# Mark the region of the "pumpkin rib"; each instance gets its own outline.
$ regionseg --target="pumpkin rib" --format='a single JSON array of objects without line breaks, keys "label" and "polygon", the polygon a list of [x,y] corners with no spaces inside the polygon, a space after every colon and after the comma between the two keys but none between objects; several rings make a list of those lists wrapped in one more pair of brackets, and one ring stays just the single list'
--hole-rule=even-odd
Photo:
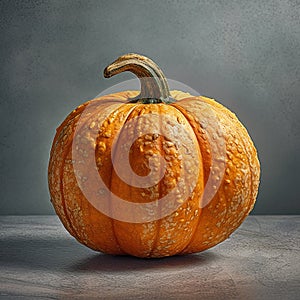
[{"label": "pumpkin rib", "polygon": [[[244,128],[242,124],[239,124],[238,128],[240,129],[240,133],[238,129],[236,134],[240,137],[239,139],[242,144],[244,149],[243,149],[246,154],[245,156],[247,161],[247,167],[249,171],[250,185],[249,184],[250,193],[250,197],[248,197],[248,200],[246,205],[244,205],[248,208],[246,209],[243,216],[237,222],[237,226],[235,224],[234,228],[230,228],[230,235],[235,229],[235,228],[239,226],[248,215],[249,214],[251,210],[251,206],[255,204],[255,202],[253,196],[253,183],[251,167],[249,155],[246,144],[245,143],[245,132],[243,132],[242,128]],[[240,123],[234,114],[235,119],[234,117],[233,121],[235,124]],[[229,119],[227,115],[225,113],[223,114],[225,118]],[[247,130],[246,133],[248,134]]]},{"label": "pumpkin rib", "polygon": [[[159,220],[154,221],[156,229],[154,238],[152,240],[152,244],[148,253],[146,256],[147,257],[151,257],[153,253],[156,249],[159,238],[160,226],[162,222],[162,219],[157,219]],[[157,184],[158,196],[160,200],[161,192],[161,184],[162,178]],[[144,111],[149,107],[144,105],[150,105],[148,104],[142,104],[143,106],[139,113],[139,117],[143,115],[143,111]],[[162,143],[160,138],[159,140],[159,145],[158,143],[159,148],[159,152],[162,153]],[[161,118],[159,118],[159,132],[161,132]],[[158,105],[158,115],[160,115],[161,111],[161,107],[162,106]],[[159,214],[161,211],[161,207],[158,212]]]},{"label": "pumpkin rib", "polygon": [[[255,183],[256,179],[259,183],[260,173],[259,171],[257,175],[255,173],[255,169],[256,169],[260,170],[259,160],[257,158],[257,153],[253,142],[249,139],[247,142],[251,148],[252,152],[247,155],[248,162],[250,169],[251,190],[251,200],[248,207],[248,215],[253,208],[255,204],[256,194],[257,194],[257,190],[255,187]],[[247,130],[244,126],[240,128],[250,136]],[[246,153],[247,152],[249,152],[247,146],[245,146]],[[257,164],[256,165],[256,168],[253,167],[253,164]],[[238,123],[240,123],[240,122],[237,118]],[[254,151],[255,155],[252,155]],[[259,168],[257,168],[258,165],[259,167]],[[242,141],[245,142],[245,140]],[[238,124],[241,125],[243,124]]]},{"label": "pumpkin rib", "polygon": [[[50,153],[50,158],[48,168],[48,178],[49,186],[52,186],[50,180],[50,176],[52,172],[53,168],[55,168],[54,164],[55,162],[53,159],[54,155],[60,146],[59,143],[61,139],[65,136],[67,129],[70,125],[71,121],[69,120],[66,125],[66,122],[63,122],[65,125],[63,128],[62,125],[57,128],[56,133],[52,147]],[[68,230],[69,229],[71,234],[74,235],[74,232],[71,227],[67,218],[64,207],[62,201],[60,201],[61,207],[61,209],[58,205],[54,205],[54,208],[62,222],[65,226]],[[70,113],[67,119],[70,118],[76,122],[78,121],[78,115],[74,115]],[[56,203],[57,201],[53,195],[51,189],[50,190],[51,202],[54,204],[54,202]],[[58,182],[59,181],[60,183],[61,179],[61,174],[59,174]],[[61,166],[65,165],[64,164],[64,160],[62,163],[61,161]],[[64,212],[60,213],[60,209],[64,210],[62,211]],[[68,136],[68,140],[70,138],[69,134]],[[61,195],[61,191],[59,194]],[[61,190],[60,187],[59,190]],[[67,224],[64,223],[66,222]]]},{"label": "pumpkin rib", "polygon": [[[155,252],[157,242],[155,242],[155,239],[158,240],[159,234],[159,224],[158,220],[148,222],[144,223],[132,224],[128,224],[127,232],[137,232],[137,237],[132,238],[132,244],[136,246],[133,254],[132,245],[129,247],[130,254],[141,257],[150,257],[150,253]],[[150,114],[154,112],[159,115],[159,110],[160,106],[156,104],[138,104],[129,119],[133,119],[145,115]],[[144,191],[129,186],[128,192],[134,202],[137,202],[134,200],[139,198],[140,192]],[[140,126],[144,126],[141,118],[140,120],[142,121],[138,121],[133,129],[135,133],[139,135]],[[157,182],[155,185],[155,189],[158,194],[160,190],[160,186],[161,182]],[[162,147],[160,138],[156,139],[157,145],[161,150]],[[145,193],[148,194],[150,188],[146,188]],[[140,200],[144,203],[144,198]],[[137,162],[142,164],[142,161]],[[143,245],[144,243],[144,247],[140,248]],[[130,234],[128,237],[130,238]],[[147,245],[145,244],[147,241]],[[138,244],[142,243],[142,245]],[[155,230],[152,229],[155,228]]]},{"label": "pumpkin rib", "polygon": [[[65,197],[63,189],[63,177],[65,161],[69,151],[72,146],[72,143],[73,139],[71,139],[68,143],[66,148],[64,152],[63,153],[64,155],[62,160],[62,164],[61,166],[59,180],[60,178],[59,186],[61,197],[61,201],[65,216],[66,216],[66,219],[70,227],[73,232],[73,236],[77,239],[79,240],[79,236],[77,230],[76,231],[71,221],[68,211],[67,212]],[[74,132],[72,132],[72,137],[74,134]]]},{"label": "pumpkin rib", "polygon": [[[225,214],[224,214],[222,227],[225,225],[228,220],[229,209],[230,205],[230,201],[225,201],[226,205]],[[220,118],[220,112],[216,110],[216,108],[211,101],[204,101],[205,103],[209,105],[211,110],[213,110],[216,115]],[[218,189],[212,200],[213,201],[215,197],[220,197],[219,192],[220,194],[220,189],[223,188],[223,184],[221,184]],[[229,230],[227,230],[224,232],[223,240],[227,239],[230,235]],[[210,248],[211,247],[209,244],[205,246],[202,246],[201,251],[204,250],[206,250],[206,248]],[[222,229],[218,227],[217,232],[218,233],[222,232]],[[203,101],[203,98],[204,97],[200,96],[201,101]],[[225,141],[226,145],[226,150],[227,148],[227,140]],[[225,169],[226,167],[226,161],[225,163]],[[218,241],[217,245],[219,243]],[[209,206],[208,204],[207,206]],[[226,131],[226,128],[225,129]]]},{"label": "pumpkin rib", "polygon": [[[250,140],[246,140],[242,137],[246,135],[246,134],[249,135],[248,131],[246,129],[240,122],[237,117],[233,114],[232,114],[234,118],[232,118],[235,124],[239,125],[238,127],[241,131],[236,133],[239,134],[241,143],[243,144],[244,151],[245,151],[247,155],[245,155],[247,160],[247,166],[249,167],[250,173],[249,171],[250,177],[250,193],[251,197],[249,197],[247,207],[247,212],[244,216],[239,223],[240,225],[244,219],[245,219],[252,209],[255,203],[254,188],[253,181],[254,183],[254,176],[253,171],[251,167],[251,162],[250,158],[251,154],[248,149],[250,145],[251,149],[252,147],[252,151],[254,150],[254,146],[253,143],[249,143]],[[229,119],[227,115],[224,112],[224,116],[228,119]],[[247,146],[245,142],[247,142],[248,146]]]},{"label": "pumpkin rib", "polygon": [[[224,217],[224,218],[226,221],[228,229],[227,230],[225,239],[229,237],[235,229],[236,228],[242,223],[238,221],[237,224],[239,225],[234,225],[232,229],[232,227],[231,221],[230,223],[229,209],[227,209],[231,206],[228,207],[227,205],[226,213]],[[217,107],[212,104],[211,105],[215,111],[219,114],[221,114],[223,119],[227,120],[230,124],[235,123],[231,120],[229,119],[226,114],[223,110],[217,111],[216,110]],[[239,138],[239,142],[242,142],[244,147],[244,152],[246,149],[246,148],[243,142],[243,137],[239,132],[239,130],[237,130],[236,133]],[[243,215],[241,219],[242,220],[246,218],[248,214],[248,209],[247,212],[243,212]],[[246,163],[248,172],[250,173],[250,168],[248,163],[247,165]],[[251,202],[252,199],[248,197],[247,205],[248,207],[248,203]],[[247,161],[248,159],[247,155],[243,155],[246,157]],[[230,203],[229,201],[228,204]]]},{"label": "pumpkin rib", "polygon": [[[192,229],[197,220],[194,216],[201,210],[198,208],[196,196],[193,194],[177,209],[172,213],[156,221],[160,228],[158,234],[159,238],[159,242],[156,242],[156,247],[154,247],[151,253],[151,257],[159,257],[179,254],[189,241]],[[161,107],[161,115],[170,114],[174,117],[174,126],[176,121],[184,125],[187,131],[192,135],[191,138],[197,145],[197,138],[190,124],[186,119],[175,107],[159,104]],[[168,193],[171,191],[165,186],[161,180],[162,188],[161,194]],[[200,184],[199,180],[196,184],[196,189],[203,190],[203,180]],[[187,180],[192,177],[186,173],[187,177],[183,176],[185,183],[189,185]],[[185,217],[189,225],[185,225],[182,221]],[[179,222],[180,225],[177,231],[174,225]],[[201,156],[201,153],[197,147],[197,155]],[[176,160],[177,155],[173,156]],[[172,156],[175,154],[166,154]],[[165,152],[161,150],[161,154]],[[192,164],[192,159],[189,163]],[[176,141],[172,142],[176,144]],[[176,199],[172,200],[176,202]]]},{"label": "pumpkin rib", "polygon": [[[82,112],[85,108],[88,103],[84,103],[80,108],[80,112],[79,114],[75,114],[79,110],[75,109],[74,112],[69,114],[69,120],[68,118],[62,123],[66,123],[64,127],[60,126],[57,130],[57,140],[54,147],[56,148],[57,147],[60,140],[64,135],[65,130],[72,125],[74,125],[72,132],[68,137],[68,141],[67,142],[64,146],[65,148],[63,152],[62,151],[63,156],[61,164],[61,167],[59,171],[59,187],[61,199],[61,203],[65,219],[63,220],[68,224],[64,224],[70,229],[70,233],[78,240],[80,240],[79,235],[77,231],[75,228],[74,224],[72,224],[71,219],[67,210],[65,198],[63,190],[63,175],[65,163],[67,157],[70,149],[72,145],[73,139],[74,134],[77,123],[80,118]],[[63,130],[59,131],[61,127],[62,129]],[[53,148],[54,149],[53,154],[55,150],[55,149]],[[74,124],[75,121],[75,126]]]},{"label": "pumpkin rib", "polygon": [[[94,215],[101,214],[105,216],[109,222],[111,226],[110,227],[111,232],[114,238],[114,248],[116,248],[112,250],[112,254],[124,254],[126,253],[122,250],[115,234],[113,220],[111,217],[104,214],[91,204],[93,206],[93,210],[92,211]],[[115,101],[107,100],[107,96],[104,96],[107,101],[107,103],[111,103],[109,104],[113,105],[117,103],[121,103],[120,104],[117,108],[112,109],[109,113],[107,119],[112,115],[117,114],[119,114],[115,112],[119,111],[119,113],[124,113],[122,109],[120,108],[124,107],[124,105],[126,102],[127,97],[124,97],[122,93],[119,93],[118,97],[122,97],[124,101]],[[87,122],[89,122],[89,120],[93,120],[93,117],[95,117],[95,115],[99,115],[102,112],[96,111],[90,115],[86,121]],[[97,243],[96,244],[94,248],[89,245],[92,249],[100,251],[98,249],[103,247]],[[95,151],[96,151],[98,143],[99,143],[99,133],[100,127],[98,130],[98,134],[96,138],[96,142]],[[110,185],[111,187],[110,179],[111,181],[111,177],[110,177],[109,181],[109,185],[106,186],[111,190]],[[109,209],[111,212],[111,201],[109,201]],[[113,94],[109,95],[108,94],[108,98],[112,96],[112,100],[114,100]],[[110,106],[109,106],[102,108],[108,110]],[[106,120],[103,120],[102,124],[104,124]],[[99,168],[97,172],[100,172]],[[119,250],[117,252],[115,249]],[[101,177],[101,174],[98,175]],[[91,229],[92,231],[92,227],[91,225]],[[111,176],[111,172],[110,175]]]},{"label": "pumpkin rib", "polygon": [[[250,160],[249,155],[245,141],[244,137],[245,135],[243,131],[240,132],[237,131],[237,133],[240,137],[240,141],[243,145],[244,150],[247,155],[245,155],[247,162],[247,168],[248,166],[250,177],[249,175],[250,181],[250,186],[249,184],[250,194],[251,195],[248,199],[247,208],[248,206],[247,211],[244,216],[239,223],[240,225],[243,219],[244,220],[250,212],[249,209],[250,208],[253,201],[253,182],[251,169],[250,164]],[[241,128],[241,123],[240,126],[239,128]],[[226,118],[228,118],[227,115]],[[237,121],[239,120],[234,120]],[[233,122],[236,123],[238,122]]]},{"label": "pumpkin rib", "polygon": [[[212,205],[212,209],[214,206],[214,202],[218,201],[217,199],[221,196],[220,193],[220,188],[224,189],[223,185],[218,188],[219,189],[215,195],[212,200],[213,202],[207,206],[203,208],[202,209],[202,215],[199,220],[198,229],[200,225],[200,224],[204,222],[203,218],[207,216],[212,217],[210,214],[211,206]],[[181,100],[182,104],[186,101],[185,105],[189,105],[189,101],[197,100],[197,99],[203,103],[204,102],[209,105],[216,115],[220,118],[219,112],[215,109],[211,102],[203,101],[203,97],[197,98],[199,97],[192,97],[192,98]],[[214,235],[218,235],[223,234],[225,240],[225,236],[229,236],[220,228],[213,227],[212,231]],[[208,243],[207,246],[203,246],[203,242],[207,243],[206,242],[206,240],[201,238],[199,242],[200,242],[201,247],[197,250],[201,251],[206,249],[203,248],[207,248],[211,247]],[[188,253],[197,251],[194,244],[193,246],[192,243],[196,244],[194,240],[193,239],[189,251],[187,246],[185,253],[189,252]],[[226,220],[229,207],[230,203],[226,201],[225,215],[223,216],[223,220]],[[188,111],[188,113],[192,115],[192,111]],[[195,235],[197,234],[197,230],[196,228]],[[198,125],[199,120],[196,122]],[[202,224],[203,225],[206,223]]]},{"label": "pumpkin rib", "polygon": [[[87,102],[83,104],[81,108],[79,113],[77,114],[77,108],[73,113],[76,114],[73,118],[72,116],[72,112],[70,115],[70,119],[67,123],[65,127],[70,126],[70,123],[74,123],[71,121],[75,121],[76,118],[78,118],[75,123],[73,129],[73,131],[71,135],[72,137],[70,141],[65,145],[65,149],[60,171],[60,182],[59,184],[60,188],[61,200],[65,216],[67,221],[73,232],[73,235],[78,241],[83,242],[82,238],[75,228],[74,224],[72,224],[71,219],[67,210],[64,190],[63,179],[64,168],[66,159],[69,153],[72,149],[73,140],[77,125],[78,122],[81,117],[84,110],[89,105],[98,105],[98,101],[91,104],[89,100]],[[86,122],[90,119],[88,118],[83,122]],[[94,100],[98,100],[100,99],[96,99]]]},{"label": "pumpkin rib", "polygon": [[[64,171],[65,161],[70,151],[72,151],[72,144],[73,138],[71,140],[66,146],[64,154],[64,158],[62,164],[62,168],[60,171],[60,191],[62,199],[62,203],[64,208],[64,212],[66,216],[68,222],[71,227],[74,228],[74,224],[72,224],[71,217],[70,219],[69,214],[66,208],[66,203],[63,188],[62,177],[64,176],[62,175]],[[84,117],[82,125],[83,126],[89,122],[94,115],[98,113],[97,108],[99,106],[99,102],[101,102],[101,104],[108,104],[112,105],[118,103],[124,103],[124,101],[114,101],[114,98],[110,99],[106,97],[104,98],[97,98],[86,102],[84,105],[83,109],[85,109],[88,105],[95,106],[96,106],[96,109],[89,115]],[[74,234],[73,236],[79,241],[83,243],[84,238],[77,232],[74,229]],[[80,114],[78,114],[72,119],[78,118],[78,119],[82,118],[82,115],[83,111],[80,111]],[[74,137],[75,132],[77,125],[78,120],[77,120],[75,125],[74,126],[74,131],[72,132],[72,136]]]},{"label": "pumpkin rib", "polygon": [[[100,97],[89,101],[89,109],[91,109],[94,105],[96,110],[92,110],[92,112],[83,118],[81,128],[83,128],[87,125],[90,125],[94,117],[98,114],[99,114],[99,108],[100,106],[100,110],[107,108],[108,109],[111,105],[122,102],[124,101],[114,101],[113,97],[110,100],[108,96],[104,98]],[[94,236],[93,226],[89,226],[89,231],[90,229],[91,233],[89,233],[89,239],[84,240],[87,237],[81,236],[79,238],[81,241],[89,247],[95,250],[99,250],[98,246],[94,244],[90,236]],[[84,207],[83,202],[89,202],[89,201],[83,193],[81,190],[82,198],[80,198],[81,205],[80,203],[79,207]],[[80,230],[82,230],[84,222],[84,218],[82,217],[81,216],[82,223],[80,224],[81,226]],[[93,215],[95,207],[91,204],[93,208],[90,212],[91,215]],[[108,104],[108,106],[101,107],[102,104]],[[73,168],[73,173],[75,174],[74,170]],[[85,225],[87,225],[86,222]]]},{"label": "pumpkin rib", "polygon": [[[227,126],[231,126],[230,127],[234,126],[238,128],[238,133],[239,141],[243,141],[246,140],[242,137],[248,137],[242,129],[243,127],[241,124],[237,124],[240,126],[235,126],[238,120],[234,114],[233,115],[232,113],[233,117],[229,118],[227,113],[226,112],[227,109],[223,108],[222,110],[219,109],[220,104],[214,105],[216,101],[209,99],[210,101],[209,102],[206,97],[204,102],[212,106],[212,109],[220,116],[224,119],[225,123],[224,126],[227,122]],[[240,221],[238,222],[233,226],[230,220],[229,212],[230,206],[230,202],[227,202],[227,206],[225,216],[224,215],[225,224],[227,224],[228,229],[222,239],[216,243],[211,245],[210,244],[200,250],[204,250],[211,247],[227,238],[241,223],[247,216],[249,213],[249,209],[245,210],[244,209],[243,215]],[[247,205],[249,208],[249,203],[255,202],[255,200],[252,196],[248,197]],[[250,165],[246,164],[248,172],[248,174],[251,173]],[[245,152],[246,151],[246,147],[244,145],[244,156],[247,156]],[[240,204],[243,206],[245,205]]]},{"label": "pumpkin rib", "polygon": [[[102,119],[101,134],[97,134],[95,153],[96,157],[99,157],[99,154],[98,154],[100,143],[104,143],[106,146],[106,150],[103,154],[103,160],[108,162],[103,166],[97,164],[99,176],[102,178],[109,192],[113,192],[111,186],[112,174],[113,170],[111,154],[111,148],[118,134],[120,129],[122,129],[124,121],[126,120],[122,120],[123,116],[126,117],[133,108],[125,109],[130,107],[124,105],[127,99],[122,95],[125,101],[115,108],[106,107],[107,113],[107,117],[104,121]],[[110,250],[105,251],[112,254],[125,254],[125,251],[122,249],[115,232],[114,220],[111,215],[112,209],[112,204],[111,199],[107,195],[108,207],[109,216],[97,210],[93,210],[94,220],[99,220],[100,215],[103,215],[107,222],[108,229],[106,230],[112,237],[113,242],[109,249]],[[96,240],[96,245],[98,249],[105,247],[102,240],[93,239]],[[111,136],[108,138],[105,134],[106,132],[110,132]],[[98,114],[100,117],[103,112],[99,111]],[[113,119],[113,122],[109,121]]]},{"label": "pumpkin rib", "polygon": [[[204,149],[201,149],[201,146],[198,134],[196,134],[195,129],[194,124],[191,123],[191,120],[189,116],[188,118],[188,113],[184,108],[180,106],[180,101],[171,104],[175,109],[179,111],[190,125],[194,132],[197,140],[198,142],[199,151],[201,154],[201,159],[203,160],[205,153]],[[200,212],[197,217],[197,221],[194,228],[193,233],[189,241],[186,246],[182,249],[180,253],[183,253],[189,246],[193,240],[195,235],[196,235],[197,230],[200,220],[201,216],[201,212]],[[204,180],[204,187],[205,187],[209,173],[204,177],[203,175],[203,180],[206,176],[206,180]],[[205,172],[206,174],[207,170],[205,169],[203,164],[203,169]],[[202,211],[202,210],[199,206],[199,210]],[[198,125],[196,121],[195,124],[196,125]],[[196,190],[196,185],[195,188]]]},{"label": "pumpkin rib", "polygon": [[[219,243],[228,238],[237,227],[239,226],[240,222],[236,222],[234,226],[232,225],[230,215],[232,214],[230,211],[230,207],[231,201],[227,201],[226,204],[226,212],[224,216],[225,223],[223,225],[225,224],[227,228],[226,233],[223,237],[222,240],[217,242],[216,244]],[[212,101],[203,101],[206,103],[210,105],[215,112],[221,119],[226,120],[225,123],[228,126],[232,127],[234,124],[233,119],[228,118],[227,113],[226,115],[226,110],[222,109],[220,110],[221,105],[220,104],[216,105],[214,100],[210,100]],[[239,126],[237,130],[236,128],[236,134],[239,138],[239,141],[243,141],[243,139],[242,135],[238,133],[238,132],[240,128]],[[243,215],[242,219],[246,218],[248,214],[247,212],[243,211]],[[248,172],[250,173],[250,169],[248,164],[246,164]],[[226,149],[228,149],[227,146],[227,140],[226,143]],[[247,202],[252,201],[249,198]],[[227,127],[225,127],[225,130],[227,130]],[[227,133],[226,136],[230,136]],[[227,162],[225,166],[226,168],[227,166]],[[210,245],[209,245],[210,248],[212,246]],[[213,246],[215,245],[215,244],[211,245]],[[205,251],[206,247],[204,247]],[[245,151],[245,146],[244,149]],[[246,156],[248,155],[243,155]]]},{"label": "pumpkin rib", "polygon": [[[125,118],[123,123],[120,127],[120,129],[118,133],[117,134],[117,140],[115,141],[116,145],[116,147],[118,146],[119,142],[118,136],[120,135],[123,129],[122,128],[126,123],[130,117],[137,106],[138,105],[134,105],[130,110]],[[111,218],[113,234],[114,234],[116,242],[117,243],[119,248],[123,253],[127,254],[127,252],[123,249],[116,233],[116,224],[115,219]],[[113,180],[112,171],[110,175],[109,185],[109,189],[111,192],[112,188],[112,178]],[[111,206],[111,200],[110,203],[110,210],[112,209]],[[112,169],[113,171],[114,167],[112,164]],[[126,105],[125,103],[124,105]],[[116,138],[115,136],[114,138]]]},{"label": "pumpkin rib", "polygon": [[[110,179],[110,191],[113,193],[117,193],[121,199],[127,201],[123,195],[119,195],[119,191],[120,187],[124,182],[118,175],[115,170],[113,166],[111,166]],[[121,240],[122,236],[122,230],[124,226],[125,222],[117,219],[112,219],[112,225],[114,230],[114,234],[120,248],[124,254],[130,254],[127,249],[124,249],[123,244]],[[132,104],[131,102],[132,107],[128,113],[122,124],[120,124],[120,128],[118,134],[116,134],[119,138],[114,137],[115,147],[116,149],[120,149],[119,145],[122,143],[121,139],[123,131],[126,134],[124,127],[127,122],[129,122],[132,116],[135,112],[137,107],[137,104]],[[126,182],[125,182],[127,186],[129,186],[130,178],[127,178]],[[131,189],[127,189],[126,191],[128,196],[128,192],[131,196]],[[116,157],[120,153],[116,152],[115,152]],[[116,181],[113,185],[112,181]],[[115,186],[117,190],[115,192]]]},{"label": "pumpkin rib", "polygon": [[[255,203],[256,194],[257,192],[254,186],[255,177],[256,177],[259,183],[260,171],[259,173],[260,168],[259,161],[257,158],[257,152],[255,148],[254,144],[247,129],[243,125],[240,121],[235,114],[226,107],[217,102],[212,99],[203,96],[203,99],[206,103],[210,103],[215,109],[219,109],[223,116],[228,120],[230,119],[236,126],[240,131],[240,136],[249,137],[248,139],[241,138],[239,139],[243,141],[244,149],[248,154],[246,156],[248,161],[248,165],[250,169],[251,193],[251,198],[249,199],[249,203],[247,211],[248,212],[245,217],[249,214],[253,207]],[[253,156],[254,160],[251,162],[250,156]],[[248,146],[250,147],[252,151],[251,150],[249,154]],[[258,174],[255,176],[255,171],[258,170]],[[245,141],[247,141],[248,147],[245,144]],[[253,164],[257,164],[254,168]]]},{"label": "pumpkin rib", "polygon": [[[65,147],[65,149],[63,153],[63,157],[61,166],[59,179],[60,179],[59,185],[61,197],[61,201],[63,209],[66,219],[67,222],[72,231],[73,235],[77,240],[81,242],[83,241],[79,234],[75,228],[74,224],[72,224],[71,219],[67,210],[64,192],[63,181],[63,177],[65,162],[68,155],[72,147],[73,139],[76,130],[78,119],[74,125],[73,131],[71,135],[72,136],[71,140],[69,140]],[[72,118],[72,113],[70,114],[70,118],[65,126],[65,128],[69,126],[72,121],[76,118],[80,119],[83,112],[86,107],[90,104],[88,100],[87,102],[83,104],[80,108],[80,111],[78,115],[77,112],[77,108],[73,113],[73,114],[77,114],[73,117]],[[96,102],[91,105],[97,105],[97,103]]]},{"label": "pumpkin rib", "polygon": [[[206,135],[206,133],[202,132],[200,124],[197,122],[195,116],[191,113],[190,113],[183,107],[179,104],[184,101],[195,97],[189,97],[189,98],[185,98],[171,104],[171,106],[175,107],[184,117],[190,125],[192,128],[194,132],[197,139],[200,152],[204,161],[209,161],[209,165],[204,165],[204,183],[206,184],[207,181],[210,173],[211,159],[211,154],[207,152],[207,148],[208,149],[210,145],[206,142],[205,138],[199,138]],[[196,132],[198,131],[199,133]]]},{"label": "pumpkin rib", "polygon": [[[152,246],[149,252],[148,257],[151,257],[156,249],[160,234],[160,229],[162,222],[162,217],[155,222],[156,224],[157,229],[156,232],[154,239],[152,243]],[[163,178],[156,184],[158,185],[158,189],[159,199],[161,198],[162,190],[161,183],[163,179]],[[162,121],[160,117],[159,119],[159,132],[161,132],[162,125]],[[162,153],[162,148],[163,150],[161,138],[159,144],[159,152]],[[161,106],[158,106],[159,108],[158,112],[160,116],[161,114]],[[159,213],[161,213],[161,206],[160,209]]]}]

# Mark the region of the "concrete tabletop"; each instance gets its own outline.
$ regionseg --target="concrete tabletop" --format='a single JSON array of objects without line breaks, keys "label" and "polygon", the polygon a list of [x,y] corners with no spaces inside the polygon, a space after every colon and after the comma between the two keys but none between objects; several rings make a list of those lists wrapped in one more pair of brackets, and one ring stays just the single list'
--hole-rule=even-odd
[{"label": "concrete tabletop", "polygon": [[140,259],[126,256],[116,257],[95,252],[81,245],[67,233],[56,216],[1,216],[0,221],[0,299],[7,299],[72,299],[221,299],[300,299],[300,216],[249,216],[239,229],[226,241],[209,250],[197,254],[159,259]]}]

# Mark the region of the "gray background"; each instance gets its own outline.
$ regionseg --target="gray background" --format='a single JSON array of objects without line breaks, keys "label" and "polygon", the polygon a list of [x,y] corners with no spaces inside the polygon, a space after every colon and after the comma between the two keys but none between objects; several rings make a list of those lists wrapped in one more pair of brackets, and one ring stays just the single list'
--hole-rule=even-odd
[{"label": "gray background", "polygon": [[47,186],[47,167],[50,149],[56,128],[70,111],[83,102],[95,96],[104,89],[120,81],[133,78],[132,74],[123,74],[109,80],[102,78],[102,69],[120,55],[129,52],[137,52],[148,56],[158,63],[168,77],[183,82],[202,94],[216,99],[236,113],[247,128],[257,147],[262,167],[261,183],[258,200],[254,210],[258,214],[288,214],[299,213],[299,173],[300,127],[299,123],[300,97],[300,2],[283,0],[271,1],[253,1],[0,1],[0,24],[1,39],[0,52],[0,83],[1,99],[0,114],[1,124],[0,157],[1,195],[0,214],[53,214]]}]

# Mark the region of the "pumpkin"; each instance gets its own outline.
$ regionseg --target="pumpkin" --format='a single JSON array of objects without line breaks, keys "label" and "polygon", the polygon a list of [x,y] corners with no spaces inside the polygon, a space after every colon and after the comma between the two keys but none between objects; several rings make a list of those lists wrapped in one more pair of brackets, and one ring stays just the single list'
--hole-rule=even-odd
[{"label": "pumpkin", "polygon": [[225,240],[233,231],[237,229],[253,208],[258,191],[260,167],[256,149],[246,129],[232,112],[214,100],[203,96],[195,96],[179,91],[170,91],[165,77],[159,67],[151,60],[143,56],[131,53],[120,57],[105,69],[104,76],[109,77],[127,71],[134,73],[141,81],[141,91],[124,91],[96,98],[81,105],[71,112],[58,128],[51,149],[48,173],[48,180],[51,200],[56,212],[66,229],[81,243],[95,250],[116,255],[131,255],[139,257],[161,257],[203,251]]}]

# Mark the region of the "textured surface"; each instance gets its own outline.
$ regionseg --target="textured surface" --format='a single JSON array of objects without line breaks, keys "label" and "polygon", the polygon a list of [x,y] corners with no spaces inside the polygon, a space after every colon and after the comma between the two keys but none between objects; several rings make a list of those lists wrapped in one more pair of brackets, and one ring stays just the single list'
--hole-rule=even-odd
[{"label": "textured surface", "polygon": [[210,250],[198,254],[159,259],[141,259],[129,257],[115,257],[94,252],[76,242],[63,228],[56,216],[36,216],[18,217],[8,216],[0,218],[1,233],[0,246],[0,299],[16,299],[19,295],[24,299],[40,298],[49,299],[91,299],[95,298],[106,299],[230,299],[283,299],[288,300],[299,299],[300,287],[300,259],[299,255],[300,245],[300,216],[250,216],[228,240]]},{"label": "textured surface", "polygon": [[[184,253],[192,253],[207,249],[223,241],[238,227],[253,208],[258,190],[260,168],[256,150],[246,130],[233,113],[212,99],[204,97],[192,97],[180,91],[171,91],[170,95],[177,101],[169,105],[164,103],[148,104],[117,103],[123,99],[129,99],[138,92],[127,91],[122,93],[107,95],[93,100],[80,106],[69,114],[57,130],[51,151],[49,166],[49,187],[52,203],[58,215],[67,229],[77,240],[93,249],[112,254],[128,254],[140,257],[161,257]],[[170,152],[170,142],[173,148]]]},{"label": "textured surface", "polygon": [[257,147],[263,171],[259,196],[254,213],[300,213],[299,202],[294,200],[299,197],[300,133],[299,115],[300,111],[300,0],[249,1],[191,0],[166,1],[154,0],[101,1],[97,0],[83,1],[60,0],[46,1],[29,0],[25,1],[0,0],[0,66],[0,188],[2,197],[0,207],[0,214],[49,214],[54,212],[49,201],[46,174],[49,152],[56,128],[70,111],[85,101],[94,97],[106,88],[120,81],[132,78],[129,73],[107,80],[103,78],[102,72],[106,65],[123,53],[136,52],[148,56],[157,62],[168,78],[175,79],[188,85],[202,94],[217,100],[234,111],[247,128]]}]

